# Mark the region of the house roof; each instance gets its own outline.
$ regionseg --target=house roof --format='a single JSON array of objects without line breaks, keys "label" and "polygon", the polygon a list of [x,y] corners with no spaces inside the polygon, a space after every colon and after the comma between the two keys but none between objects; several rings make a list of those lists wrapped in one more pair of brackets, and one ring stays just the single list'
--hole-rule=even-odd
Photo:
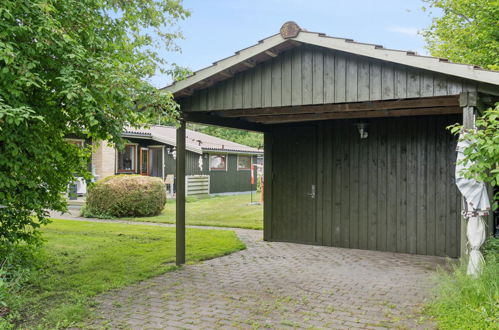
[{"label": "house roof", "polygon": [[477,66],[455,63],[446,59],[419,55],[412,51],[407,51],[387,49],[379,45],[356,42],[350,39],[333,37],[320,33],[306,31],[293,22],[286,22],[281,28],[280,33],[259,41],[259,43],[236,52],[234,55],[216,62],[212,65],[196,72],[184,80],[176,82],[161,89],[170,92],[177,97],[189,95],[195,90],[205,88],[216,82],[227,79],[238,72],[243,71],[271,58],[276,57],[281,51],[307,44],[390,62],[472,80],[477,82],[499,86],[499,71],[486,70]]},{"label": "house roof", "polygon": [[[262,150],[244,145],[192,130],[186,129],[186,149],[193,152],[200,154],[211,151],[233,153],[263,154]],[[123,132],[122,136],[131,138],[135,137],[149,139],[170,145],[176,146],[176,128],[171,126],[154,125],[149,128],[136,129],[128,128]]]}]

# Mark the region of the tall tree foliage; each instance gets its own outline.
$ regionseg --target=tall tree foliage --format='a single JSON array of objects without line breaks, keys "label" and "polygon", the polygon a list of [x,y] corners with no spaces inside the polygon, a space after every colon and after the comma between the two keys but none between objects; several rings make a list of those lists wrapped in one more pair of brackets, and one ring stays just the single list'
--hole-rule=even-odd
[{"label": "tall tree foliage", "polygon": [[188,126],[190,129],[214,136],[231,141],[238,143],[256,148],[263,148],[263,134],[261,133],[251,132],[242,130],[220,127],[205,125],[196,124],[192,124]]},{"label": "tall tree foliage", "polygon": [[442,15],[434,17],[431,25],[422,33],[427,43],[427,47],[433,56],[444,57],[458,63],[474,64],[490,69],[499,70],[499,1],[495,0],[424,0],[428,5],[424,9],[440,11]]},{"label": "tall tree foliage", "polygon": [[[471,130],[466,132],[465,137],[471,141],[471,145],[465,151],[465,161],[469,163],[469,167],[465,175],[476,180],[486,182],[494,186],[499,186],[499,102],[495,107],[487,110],[483,115],[476,120],[476,130]],[[459,134],[462,130],[462,125],[453,125],[451,131],[455,134]],[[493,203],[493,209],[497,209],[499,200],[499,191],[495,196]]]},{"label": "tall tree foliage", "polygon": [[[455,62],[479,65],[489,69],[499,70],[499,1],[495,0],[425,0],[431,8],[436,8],[442,10],[442,15],[434,18],[431,25],[423,33],[427,43],[427,47],[433,56],[446,57]],[[471,164],[463,175],[489,183],[493,186],[499,186],[499,102],[492,107],[488,109],[483,109],[482,116],[477,119],[476,123],[477,129],[466,131],[465,137],[473,142],[465,152],[465,162]],[[451,127],[452,133],[457,134],[463,131],[463,126],[458,124]],[[495,193],[493,207],[497,210],[499,199],[499,193]]]},{"label": "tall tree foliage", "polygon": [[157,53],[157,47],[175,50],[174,40],[180,36],[174,24],[189,15],[179,0],[4,0],[0,3],[0,204],[6,207],[0,209],[0,245],[22,241],[32,243],[37,241],[37,227],[47,222],[47,209],[63,211],[66,207],[63,192],[75,175],[88,175],[89,148],[81,149],[67,142],[64,137],[75,135],[94,141],[109,140],[119,144],[121,131],[125,125],[137,126],[159,115],[175,118],[178,108],[169,94],[159,92],[146,80],[166,64]]}]

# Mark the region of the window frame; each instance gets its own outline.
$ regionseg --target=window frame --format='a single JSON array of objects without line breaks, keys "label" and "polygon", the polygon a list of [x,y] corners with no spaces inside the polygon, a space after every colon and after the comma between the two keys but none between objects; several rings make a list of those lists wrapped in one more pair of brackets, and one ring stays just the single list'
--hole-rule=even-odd
[{"label": "window frame", "polygon": [[[253,163],[253,159],[252,155],[237,154],[237,161],[236,163],[237,167],[237,171],[251,171],[251,166]],[[239,161],[240,157],[245,157],[249,158],[249,167],[247,168],[240,168],[239,165]]]},{"label": "window frame", "polygon": [[78,146],[78,147],[83,148],[85,147],[85,139],[69,138],[64,139],[69,143],[71,143]]},{"label": "window frame", "polygon": [[[228,171],[228,161],[229,155],[225,153],[210,153],[209,156],[209,171]],[[214,156],[224,156],[225,158],[225,168],[212,168],[212,157]]]},{"label": "window frame", "polygon": [[123,173],[137,173],[137,153],[138,143],[125,143],[125,148],[128,146],[132,146],[134,151],[133,157],[132,169],[130,170],[119,169],[119,155],[121,151],[117,149],[116,150],[116,173],[120,174]]},{"label": "window frame", "polygon": [[[137,173],[144,176],[150,176],[150,151],[149,147],[144,147],[140,146],[138,161],[138,169]],[[142,169],[144,159],[143,154],[144,156],[144,150],[146,153],[146,172],[143,172]]]}]

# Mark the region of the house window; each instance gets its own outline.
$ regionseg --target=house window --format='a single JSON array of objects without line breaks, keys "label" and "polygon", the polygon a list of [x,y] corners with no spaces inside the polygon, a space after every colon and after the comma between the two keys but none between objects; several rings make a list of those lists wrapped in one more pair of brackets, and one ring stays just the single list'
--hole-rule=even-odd
[{"label": "house window", "polygon": [[210,170],[226,170],[227,168],[226,157],[228,156],[224,155],[210,155]]},{"label": "house window", "polygon": [[120,172],[135,172],[136,168],[135,166],[136,154],[136,146],[131,144],[127,144],[123,150],[119,151],[118,152],[118,162],[117,171]]},{"label": "house window", "polygon": [[239,155],[238,154],[237,161],[237,169],[240,170],[250,170],[251,168],[251,156]]},{"label": "house window", "polygon": [[75,145],[81,148],[85,147],[84,146],[84,140],[80,139],[66,139],[67,142]]}]

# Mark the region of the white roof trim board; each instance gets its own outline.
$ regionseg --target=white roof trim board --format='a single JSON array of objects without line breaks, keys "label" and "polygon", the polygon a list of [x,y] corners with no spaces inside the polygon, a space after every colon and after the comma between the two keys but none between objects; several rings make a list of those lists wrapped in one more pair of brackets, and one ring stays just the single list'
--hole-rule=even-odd
[{"label": "white roof trim board", "polygon": [[[381,60],[458,77],[468,79],[487,84],[499,85],[499,71],[492,71],[471,65],[454,63],[447,60],[429,56],[421,56],[409,51],[387,49],[378,45],[354,42],[350,39],[331,37],[321,33],[309,32],[302,29],[294,22],[286,22],[281,29],[281,33],[272,36],[262,40],[257,44],[237,52],[232,56],[216,62],[211,66],[200,70],[184,80],[172,84],[163,88],[163,90],[175,93],[204,80],[208,79],[213,76],[239,63],[246,61],[259,54],[266,52],[274,47],[291,40],[305,44],[313,45]],[[286,35],[286,30],[290,28],[298,32],[291,35]]]},{"label": "white roof trim board", "polygon": [[499,85],[499,72],[487,70],[470,65],[455,63],[435,57],[414,55],[405,51],[387,49],[374,46],[373,45],[347,41],[346,39],[342,39],[325,36],[315,33],[303,31],[294,40],[305,43],[368,57],[431,71],[473,80],[485,83],[490,83]]},{"label": "white roof trim board", "polygon": [[164,90],[174,93],[188,87],[193,84],[208,78],[231,67],[237,63],[243,62],[280,44],[286,41],[278,34],[260,41],[259,43],[255,45],[237,52],[232,56],[214,63],[213,65],[195,72],[193,75],[184,80],[178,81],[171,85],[164,88]]}]

